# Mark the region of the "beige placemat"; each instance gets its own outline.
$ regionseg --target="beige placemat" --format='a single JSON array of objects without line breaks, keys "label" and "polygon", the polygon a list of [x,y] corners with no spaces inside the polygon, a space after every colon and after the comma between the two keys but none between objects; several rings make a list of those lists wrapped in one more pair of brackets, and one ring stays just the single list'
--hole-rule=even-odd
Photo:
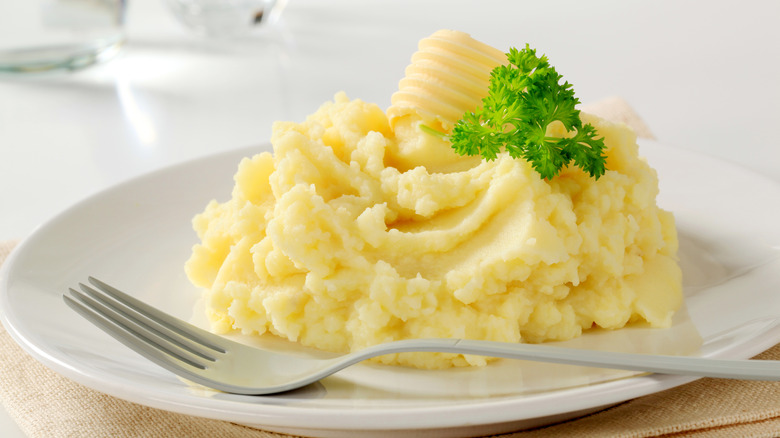
[{"label": "beige placemat", "polygon": [[[81,437],[95,437],[209,438],[216,437],[259,438],[281,437],[285,435],[257,430],[226,422],[182,415],[150,408],[121,400],[84,387],[49,370],[25,353],[11,338],[4,328],[0,327],[0,402],[27,435],[34,438]],[[575,420],[534,430],[501,435],[505,438],[572,437],[682,437],[709,438],[732,437],[780,437],[780,382],[737,381],[705,378],[686,385],[626,402],[606,410]],[[611,98],[586,107],[582,110],[631,125],[641,136],[651,137],[650,132],[627,103],[620,98]],[[4,261],[16,242],[0,242],[0,264]],[[756,358],[780,360],[780,344]]]}]

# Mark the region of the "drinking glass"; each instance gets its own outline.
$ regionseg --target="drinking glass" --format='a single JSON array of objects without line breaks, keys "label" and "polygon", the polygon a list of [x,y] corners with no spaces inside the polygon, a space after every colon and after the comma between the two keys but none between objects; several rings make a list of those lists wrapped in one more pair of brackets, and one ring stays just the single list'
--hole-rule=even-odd
[{"label": "drinking glass", "polygon": [[120,49],[125,39],[124,28],[126,0],[0,0],[0,73],[24,73],[57,70],[76,70],[113,57]]},{"label": "drinking glass", "polygon": [[173,14],[180,22],[193,31],[198,34],[210,37],[225,38],[240,36],[247,33],[258,26],[276,20],[287,0],[165,0]]}]

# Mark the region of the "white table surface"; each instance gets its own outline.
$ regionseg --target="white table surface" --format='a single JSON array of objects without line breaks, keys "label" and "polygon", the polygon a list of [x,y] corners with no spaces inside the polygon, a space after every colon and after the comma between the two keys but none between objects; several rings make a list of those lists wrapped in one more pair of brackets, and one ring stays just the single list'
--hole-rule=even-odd
[{"label": "white table surface", "polygon": [[[118,182],[169,164],[219,151],[261,143],[269,139],[272,121],[280,119],[300,121],[341,89],[349,95],[387,107],[418,40],[442,28],[459,29],[501,49],[528,43],[547,54],[584,104],[611,96],[622,96],[636,109],[662,143],[717,156],[737,163],[780,183],[780,25],[780,1],[548,1],[290,0],[280,22],[239,40],[212,41],[190,34],[171,17],[161,0],[130,0],[127,23],[128,42],[121,56],[111,62],[74,73],[17,78],[0,77],[0,240],[21,239],[33,232],[36,226],[78,200]],[[24,435],[4,411],[0,410],[0,437],[20,437]]]}]

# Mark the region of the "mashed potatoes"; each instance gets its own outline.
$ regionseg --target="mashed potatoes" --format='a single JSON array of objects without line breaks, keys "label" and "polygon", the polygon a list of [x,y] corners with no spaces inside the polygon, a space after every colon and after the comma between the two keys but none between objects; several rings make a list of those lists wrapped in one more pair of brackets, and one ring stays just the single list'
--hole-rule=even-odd
[{"label": "mashed potatoes", "polygon": [[[444,140],[418,130],[422,122],[447,130],[453,120],[432,109],[438,103],[435,90],[427,103],[402,95],[404,83],[387,113],[375,105],[338,94],[302,123],[278,122],[273,126],[273,153],[262,153],[239,163],[231,199],[223,203],[213,201],[192,221],[202,243],[195,245],[185,270],[194,284],[205,289],[208,315],[216,332],[270,333],[320,349],[345,352],[392,340],[426,337],[485,339],[510,342],[538,342],[570,339],[593,327],[616,329],[638,320],[665,328],[681,302],[681,273],[676,261],[677,242],[673,215],[656,207],[657,174],[639,156],[635,136],[630,129],[582,113],[583,121],[594,125],[607,144],[607,173],[597,181],[573,166],[551,181],[542,180],[528,163],[503,154],[491,162],[453,154]],[[484,364],[485,358],[450,354],[406,353],[375,358],[379,362],[429,368]],[[442,37],[460,53],[487,50],[463,34],[451,33]],[[492,60],[480,69],[490,72]]]}]

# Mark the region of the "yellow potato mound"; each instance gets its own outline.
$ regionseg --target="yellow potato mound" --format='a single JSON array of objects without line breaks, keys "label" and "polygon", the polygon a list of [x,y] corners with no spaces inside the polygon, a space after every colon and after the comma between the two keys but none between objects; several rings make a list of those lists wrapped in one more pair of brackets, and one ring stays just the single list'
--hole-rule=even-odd
[{"label": "yellow potato mound", "polygon": [[[584,123],[591,123],[605,139],[608,171],[598,181],[572,166],[550,181],[542,180],[527,162],[502,154],[491,162],[450,153],[445,141],[418,130],[416,118],[391,124],[379,106],[348,98],[342,92],[302,123],[277,122],[272,132],[273,153],[261,153],[240,162],[231,199],[223,204],[213,201],[192,221],[202,243],[195,245],[185,270],[194,284],[205,289],[208,315],[216,332],[270,333],[320,349],[345,352],[392,340],[426,337],[483,339],[512,342],[538,342],[570,339],[595,326],[614,330],[637,320],[659,327],[669,327],[673,313],[681,304],[681,273],[676,261],[677,237],[672,215],[656,207],[657,175],[639,155],[635,136],[629,128],[582,114]],[[430,353],[407,353],[378,357],[379,362],[429,368],[485,364],[483,357]],[[558,125],[553,134],[563,136],[566,132]]]}]

